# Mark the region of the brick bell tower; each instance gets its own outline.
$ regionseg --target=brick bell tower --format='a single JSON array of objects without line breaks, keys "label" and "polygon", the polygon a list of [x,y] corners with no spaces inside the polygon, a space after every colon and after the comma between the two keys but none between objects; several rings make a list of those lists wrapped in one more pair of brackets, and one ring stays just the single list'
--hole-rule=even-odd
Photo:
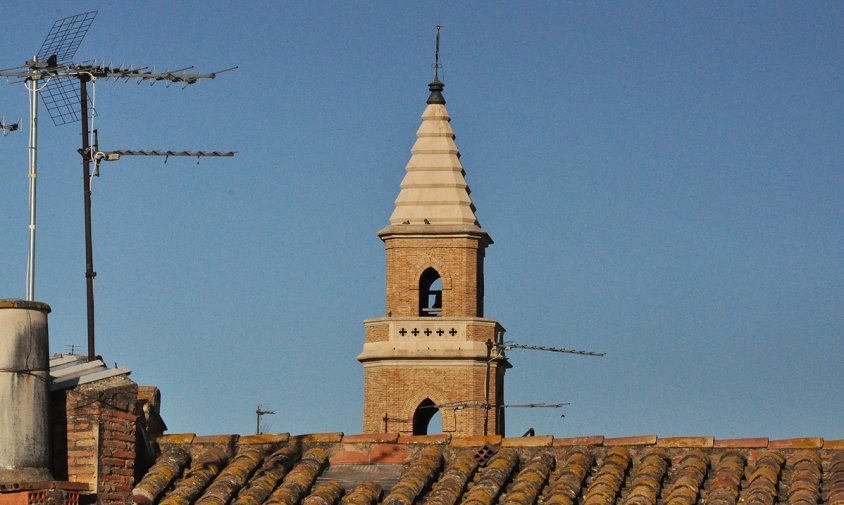
[{"label": "brick bell tower", "polygon": [[441,427],[428,425],[439,411],[442,422],[441,432],[459,435],[504,434],[503,396],[504,371],[511,366],[505,358],[491,356],[487,342],[502,342],[505,329],[496,321],[483,317],[484,273],[483,263],[486,247],[494,242],[477,220],[442,92],[444,85],[436,78],[429,85],[430,94],[389,224],[378,233],[386,248],[386,317],[364,320],[366,336],[363,352],[356,358],[363,364],[365,376],[364,433],[395,432],[418,435],[439,432]]}]

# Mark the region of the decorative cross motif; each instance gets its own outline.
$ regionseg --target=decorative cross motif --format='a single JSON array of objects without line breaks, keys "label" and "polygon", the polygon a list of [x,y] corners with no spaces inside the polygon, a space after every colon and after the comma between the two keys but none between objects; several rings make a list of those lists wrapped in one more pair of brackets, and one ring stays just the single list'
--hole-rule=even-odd
[{"label": "decorative cross motif", "polygon": [[399,333],[401,336],[405,336],[407,333],[406,329],[405,328],[401,328],[401,331],[400,329]]},{"label": "decorative cross motif", "polygon": [[419,335],[418,334],[420,333],[417,328],[414,328],[411,333],[414,337]]},{"label": "decorative cross motif", "polygon": [[430,336],[432,332],[430,328],[426,328],[424,332],[426,336]]},{"label": "decorative cross motif", "polygon": [[444,331],[442,328],[438,328],[440,329],[436,330],[437,335],[441,337],[445,332]]},{"label": "decorative cross motif", "polygon": [[457,333],[456,329],[455,328],[451,328],[449,332],[449,333],[451,336],[455,336]]}]

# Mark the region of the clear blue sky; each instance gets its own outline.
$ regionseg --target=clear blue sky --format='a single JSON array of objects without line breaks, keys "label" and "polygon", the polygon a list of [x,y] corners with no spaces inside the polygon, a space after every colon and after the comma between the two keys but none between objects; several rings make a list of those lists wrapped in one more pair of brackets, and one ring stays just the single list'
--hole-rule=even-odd
[{"label": "clear blue sky", "polygon": [[[840,2],[517,2],[509,3],[453,2],[67,2],[7,2],[0,23],[0,67],[16,66],[34,54],[55,19],[90,10],[100,11],[76,58],[208,71],[239,65],[239,70],[187,89],[108,82],[96,85],[101,148],[114,149],[233,149],[237,158],[207,160],[131,158],[105,165],[93,185],[98,354],[132,369],[136,382],[160,386],[170,432],[251,433],[257,403],[273,409],[270,432],[361,431],[363,370],[355,358],[363,345],[363,319],[384,315],[384,251],[376,232],[388,222],[431,81],[435,24],[441,23],[445,95],[480,221],[495,241],[486,262],[486,315],[502,322],[515,342],[606,351],[605,359],[513,351],[505,389],[508,403],[572,401],[566,410],[509,410],[509,435],[531,428],[558,436],[635,434],[844,438],[844,5]],[[37,299],[51,304],[51,350],[86,342],[82,197],[78,125],[54,127],[44,113],[41,130]],[[26,132],[0,137],[0,297],[24,297],[27,242]],[[20,83],[0,85],[0,116],[27,119],[26,93]]]}]

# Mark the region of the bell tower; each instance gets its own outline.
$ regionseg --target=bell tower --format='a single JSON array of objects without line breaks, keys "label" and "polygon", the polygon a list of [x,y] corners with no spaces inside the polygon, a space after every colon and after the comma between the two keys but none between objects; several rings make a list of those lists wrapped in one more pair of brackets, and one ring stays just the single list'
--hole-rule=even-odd
[{"label": "bell tower", "polygon": [[442,421],[441,432],[459,435],[504,434],[503,383],[505,370],[511,366],[504,357],[491,356],[488,343],[503,341],[504,328],[496,321],[484,317],[484,257],[486,249],[493,241],[477,220],[442,92],[444,88],[435,71],[434,81],[429,84],[430,94],[389,224],[378,233],[386,248],[386,317],[364,320],[366,336],[363,352],[356,358],[363,364],[365,377],[364,433],[395,432],[418,435],[439,432],[441,427],[429,425],[438,412]]}]

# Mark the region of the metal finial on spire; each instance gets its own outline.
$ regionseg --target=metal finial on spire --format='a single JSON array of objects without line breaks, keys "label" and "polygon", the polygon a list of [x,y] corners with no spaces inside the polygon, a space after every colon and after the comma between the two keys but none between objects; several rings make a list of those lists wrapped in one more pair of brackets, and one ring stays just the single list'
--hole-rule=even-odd
[{"label": "metal finial on spire", "polygon": [[441,68],[439,61],[440,31],[442,27],[439,23],[436,27],[436,40],[435,63],[434,62],[435,73],[434,80],[429,85],[429,90],[431,94],[427,100],[427,104],[445,104],[446,102],[442,93],[443,88],[444,90],[444,84],[438,79],[438,69]]},{"label": "metal finial on spire", "polygon": [[438,82],[438,69],[440,68],[439,59],[440,32],[442,26],[438,24],[436,27],[437,32],[436,35],[436,39],[435,62],[434,66],[435,70],[435,75],[434,80]]}]

